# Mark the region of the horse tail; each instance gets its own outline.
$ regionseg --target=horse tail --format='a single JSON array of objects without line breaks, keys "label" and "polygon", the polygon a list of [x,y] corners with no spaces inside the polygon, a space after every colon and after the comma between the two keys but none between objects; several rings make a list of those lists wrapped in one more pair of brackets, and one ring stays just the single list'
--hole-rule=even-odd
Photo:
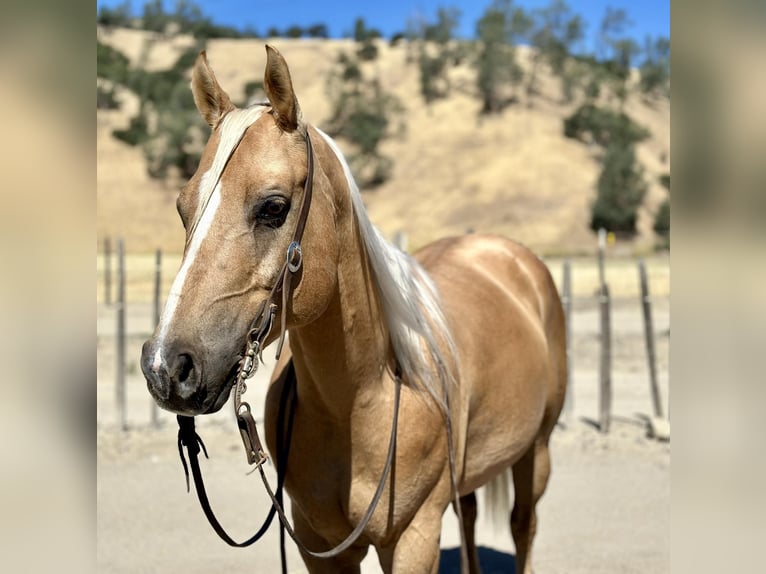
[{"label": "horse tail", "polygon": [[511,468],[509,467],[500,472],[485,485],[484,490],[484,505],[487,511],[487,517],[495,529],[508,528],[511,507],[510,498]]}]

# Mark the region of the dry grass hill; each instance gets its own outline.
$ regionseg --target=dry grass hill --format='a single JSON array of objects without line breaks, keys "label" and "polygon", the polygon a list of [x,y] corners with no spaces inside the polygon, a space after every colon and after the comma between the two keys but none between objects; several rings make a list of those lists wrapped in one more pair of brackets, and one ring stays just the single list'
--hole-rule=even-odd
[{"label": "dry grass hill", "polygon": [[[528,106],[525,101],[511,106],[499,117],[479,119],[480,100],[474,96],[473,71],[466,65],[451,70],[451,96],[426,107],[419,92],[418,66],[406,63],[406,46],[379,42],[379,59],[374,63],[384,87],[399,96],[406,109],[406,132],[401,139],[384,142],[383,151],[395,160],[392,179],[364,196],[372,219],[389,237],[401,230],[408,234],[410,249],[440,237],[472,230],[499,232],[515,238],[548,255],[592,252],[596,240],[587,225],[599,169],[596,150],[562,135],[562,121],[576,106],[561,105],[559,82],[543,72],[540,95]],[[139,104],[135,95],[121,92],[122,110],[98,112],[98,238],[122,235],[130,252],[147,252],[159,247],[169,252],[179,252],[183,245],[182,228],[174,208],[178,184],[163,184],[148,177],[141,149],[132,148],[111,137],[112,129],[125,127]],[[650,250],[656,240],[651,229],[655,211],[667,194],[656,178],[670,169],[670,113],[668,100],[648,102],[633,94],[625,109],[634,120],[651,131],[651,138],[638,145],[638,156],[645,169],[649,188],[639,219],[639,233],[635,240],[622,246],[627,253]],[[325,91],[325,79],[339,52],[352,48],[352,40],[303,40],[272,39],[289,63],[297,94],[306,120],[321,127],[330,110]],[[209,40],[206,52],[220,82],[235,101],[242,98],[245,82],[262,79],[265,53],[262,40]],[[123,29],[98,30],[99,40],[120,50],[136,63],[149,32]],[[167,68],[194,40],[189,37],[158,39],[149,53],[147,69]]]}]

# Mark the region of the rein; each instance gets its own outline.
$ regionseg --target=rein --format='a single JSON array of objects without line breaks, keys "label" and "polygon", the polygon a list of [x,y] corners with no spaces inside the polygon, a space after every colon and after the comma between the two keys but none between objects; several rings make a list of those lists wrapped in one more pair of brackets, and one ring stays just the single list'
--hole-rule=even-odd
[{"label": "rein", "polygon": [[[285,530],[303,553],[316,558],[327,559],[343,553],[357,541],[368,525],[381,498],[392,467],[396,445],[401,386],[401,374],[397,365],[394,377],[395,389],[392,425],[386,462],[374,495],[362,518],[348,537],[336,546],[326,551],[309,550],[297,537],[284,512],[283,505],[283,489],[290,446],[297,395],[297,383],[293,361],[288,366],[287,384],[280,400],[277,422],[277,489],[273,490],[263,470],[263,463],[268,460],[249,404],[241,399],[247,390],[246,381],[256,373],[266,341],[270,335],[279,306],[276,302],[281,294],[281,319],[276,358],[280,358],[286,333],[287,308],[292,296],[293,276],[301,271],[303,261],[301,243],[312,200],[314,164],[313,147],[307,130],[306,141],[308,170],[302,202],[292,240],[287,249],[285,261],[267,298],[259,309],[248,330],[244,352],[237,372],[234,393],[234,409],[248,464],[255,465],[273,505],[262,525],[254,535],[242,542],[237,542],[229,536],[215,516],[208,499],[198,459],[200,448],[208,459],[207,451],[202,440],[196,432],[194,417],[178,415],[178,447],[189,491],[189,470],[183,451],[185,446],[198,499],[205,515],[214,530],[222,540],[233,547],[247,547],[258,541],[268,529],[276,513],[280,521],[280,548],[283,574],[287,573],[284,539]],[[446,412],[451,477],[457,513],[462,522],[458,498],[450,416]],[[464,538],[461,527],[461,564],[463,572],[467,572],[467,557]],[[192,233],[207,204],[205,200],[192,228]]]}]

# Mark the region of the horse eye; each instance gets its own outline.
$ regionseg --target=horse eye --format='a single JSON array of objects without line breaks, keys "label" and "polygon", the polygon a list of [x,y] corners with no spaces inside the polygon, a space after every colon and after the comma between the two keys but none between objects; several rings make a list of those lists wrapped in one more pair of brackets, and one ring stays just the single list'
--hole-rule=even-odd
[{"label": "horse eye", "polygon": [[283,224],[289,209],[289,203],[284,197],[272,197],[266,199],[259,207],[257,211],[257,217],[258,221],[273,227],[278,227]]}]

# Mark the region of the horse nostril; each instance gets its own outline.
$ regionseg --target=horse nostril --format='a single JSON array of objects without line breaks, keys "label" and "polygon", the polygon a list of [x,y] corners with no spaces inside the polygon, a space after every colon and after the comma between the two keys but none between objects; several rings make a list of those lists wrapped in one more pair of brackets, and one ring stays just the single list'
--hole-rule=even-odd
[{"label": "horse nostril", "polygon": [[194,363],[192,358],[189,354],[183,353],[177,357],[176,364],[177,380],[181,383],[186,383],[192,375],[194,370]]}]

